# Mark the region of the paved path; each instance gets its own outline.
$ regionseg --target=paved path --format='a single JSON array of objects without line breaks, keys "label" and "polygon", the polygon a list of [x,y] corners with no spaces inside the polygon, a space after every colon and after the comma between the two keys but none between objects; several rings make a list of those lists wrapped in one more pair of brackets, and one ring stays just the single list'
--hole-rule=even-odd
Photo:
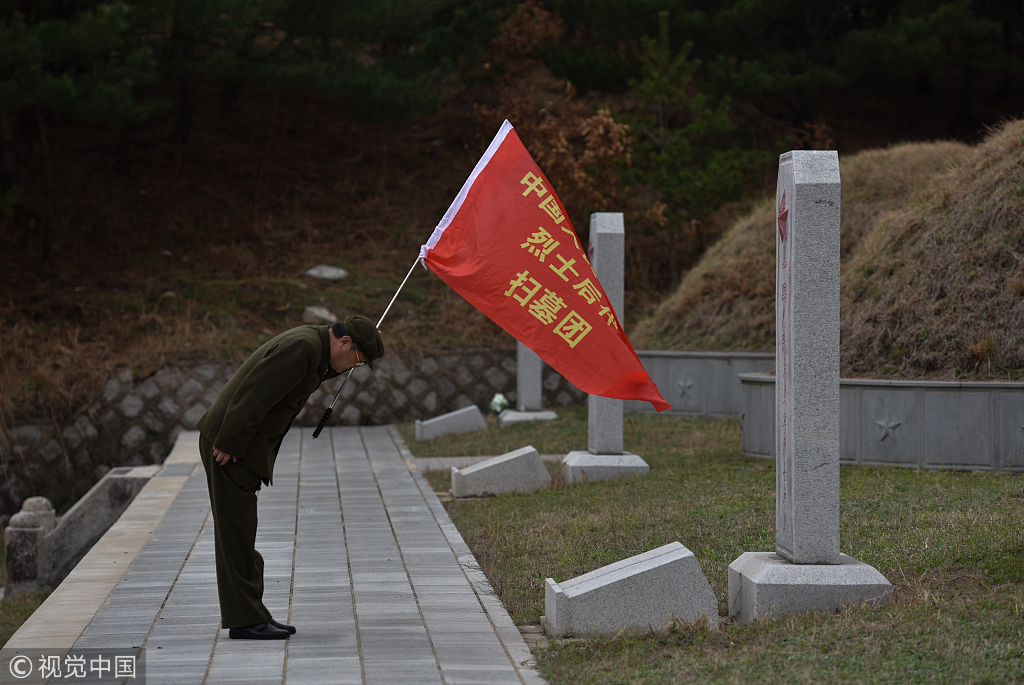
[{"label": "paved path", "polygon": [[331,428],[312,441],[309,429],[293,429],[285,439],[276,464],[274,486],[260,491],[258,547],[265,559],[265,603],[279,620],[297,625],[298,633],[284,641],[231,640],[220,626],[214,566],[213,529],[204,471],[198,456],[197,433],[183,434],[162,468],[113,527],[5,646],[5,651],[51,649],[70,654],[90,648],[143,649],[147,685],[178,685],[223,683],[272,684],[542,684],[525,643],[445,512],[391,427]]}]

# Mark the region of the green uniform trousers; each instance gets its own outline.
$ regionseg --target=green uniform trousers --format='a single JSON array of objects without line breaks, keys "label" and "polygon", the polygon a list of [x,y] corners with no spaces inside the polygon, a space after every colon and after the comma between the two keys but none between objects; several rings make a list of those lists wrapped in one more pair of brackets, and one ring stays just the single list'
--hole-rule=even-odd
[{"label": "green uniform trousers", "polygon": [[267,622],[272,615],[262,602],[264,587],[263,574],[265,561],[255,548],[257,526],[257,492],[262,484],[260,476],[246,469],[237,462],[229,462],[222,466],[215,461],[212,453],[213,445],[205,437],[200,436],[200,453],[206,471],[214,524],[216,569],[219,599],[223,628],[245,627]]}]

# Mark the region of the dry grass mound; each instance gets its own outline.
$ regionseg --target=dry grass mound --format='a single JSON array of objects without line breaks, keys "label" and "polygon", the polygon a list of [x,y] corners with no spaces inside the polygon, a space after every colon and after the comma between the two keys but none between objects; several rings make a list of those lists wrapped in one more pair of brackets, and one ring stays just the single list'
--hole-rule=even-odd
[{"label": "dry grass mound", "polygon": [[[675,292],[663,301],[652,315],[640,323],[630,338],[636,348],[665,349],[774,351],[775,321],[775,257],[774,202],[770,199],[760,204],[746,217],[738,221],[687,275]],[[962,144],[950,142],[900,144],[883,150],[865,151],[840,160],[842,183],[842,259],[845,264],[884,217],[924,191],[936,176],[961,164],[971,149]]]},{"label": "dry grass mound", "polygon": [[943,379],[1020,379],[1024,363],[1024,175],[1024,121],[1012,121],[995,130],[954,168],[930,183],[927,191],[884,217],[845,266],[842,279],[841,360],[843,375]]}]

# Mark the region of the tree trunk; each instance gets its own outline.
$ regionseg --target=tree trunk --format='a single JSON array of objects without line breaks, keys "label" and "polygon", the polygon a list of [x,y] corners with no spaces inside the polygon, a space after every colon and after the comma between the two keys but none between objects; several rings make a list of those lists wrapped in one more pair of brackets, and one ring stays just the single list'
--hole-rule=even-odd
[{"label": "tree trunk", "polygon": [[[240,93],[243,86],[243,81],[237,77],[227,76],[223,83],[219,99],[219,112],[225,113],[233,110],[239,99]],[[241,63],[246,63],[251,53],[253,44],[255,40],[255,31],[248,32],[242,45],[235,55]]]},{"label": "tree trunk", "polygon": [[[1012,14],[1008,8],[1005,14],[1002,27],[1003,31],[1003,50],[1009,60],[1013,60],[1013,36],[1014,30]],[[1009,94],[1011,82],[1009,70],[1004,69],[1001,79],[994,95],[994,101],[998,104],[1002,104],[1007,101]]]},{"label": "tree trunk", "polygon": [[964,68],[964,74],[961,89],[958,108],[954,122],[957,127],[961,127],[974,126],[976,122],[972,118],[971,113],[973,109],[974,95],[974,90],[976,71],[974,67],[968,64]]},{"label": "tree trunk", "polygon": [[851,19],[854,29],[859,30],[864,30],[863,9],[860,0],[856,0],[848,5]]},{"label": "tree trunk", "polygon": [[221,92],[219,98],[219,111],[222,113],[229,112],[233,110],[238,101],[242,87],[242,82],[231,78],[226,78],[223,83]]},{"label": "tree trunk", "polygon": [[14,142],[9,110],[0,108],[0,194],[7,192],[16,182],[16,163],[14,151]]},{"label": "tree trunk", "polygon": [[46,170],[46,209],[40,227],[42,235],[42,252],[41,257],[43,262],[47,261],[51,253],[52,247],[53,188],[51,155],[40,109],[36,107],[36,118]]},{"label": "tree trunk", "polygon": [[195,92],[194,75],[189,70],[182,75],[182,83],[178,114],[175,128],[170,135],[170,141],[182,145],[187,144],[189,138],[191,122],[191,117],[195,107]]},{"label": "tree trunk", "polygon": [[915,80],[918,92],[924,94],[930,94],[934,92],[934,88],[929,74],[925,71],[921,70],[917,70],[915,73]]},{"label": "tree trunk", "polygon": [[189,138],[191,125],[191,118],[195,108],[195,78],[189,63],[192,57],[194,49],[194,39],[188,31],[175,29],[171,35],[182,42],[181,60],[182,70],[182,78],[178,114],[175,127],[169,137],[170,141],[180,145],[187,144]]},{"label": "tree trunk", "polygon": [[124,122],[121,127],[114,150],[113,168],[117,174],[123,176],[131,172],[131,165],[130,152],[133,140],[136,124],[129,122]]}]

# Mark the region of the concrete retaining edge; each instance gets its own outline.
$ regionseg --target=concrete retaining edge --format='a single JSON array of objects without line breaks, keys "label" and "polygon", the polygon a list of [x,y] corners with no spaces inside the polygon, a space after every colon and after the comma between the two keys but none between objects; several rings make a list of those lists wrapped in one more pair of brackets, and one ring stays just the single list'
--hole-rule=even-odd
[{"label": "concrete retaining edge", "polygon": [[[672,406],[669,414],[701,416],[739,417],[743,410],[739,374],[770,371],[774,368],[775,353],[658,351],[642,350],[637,352],[638,357],[664,397]],[[651,403],[626,400],[622,409],[627,412],[654,413]]]},{"label": "concrete retaining edge", "polygon": [[[1024,383],[915,381],[840,379],[840,463],[846,465],[884,466],[889,465],[934,469],[955,469],[1024,472]],[[738,375],[742,390],[741,443],[744,453],[752,457],[775,458],[775,379],[771,375],[752,373]]]}]

